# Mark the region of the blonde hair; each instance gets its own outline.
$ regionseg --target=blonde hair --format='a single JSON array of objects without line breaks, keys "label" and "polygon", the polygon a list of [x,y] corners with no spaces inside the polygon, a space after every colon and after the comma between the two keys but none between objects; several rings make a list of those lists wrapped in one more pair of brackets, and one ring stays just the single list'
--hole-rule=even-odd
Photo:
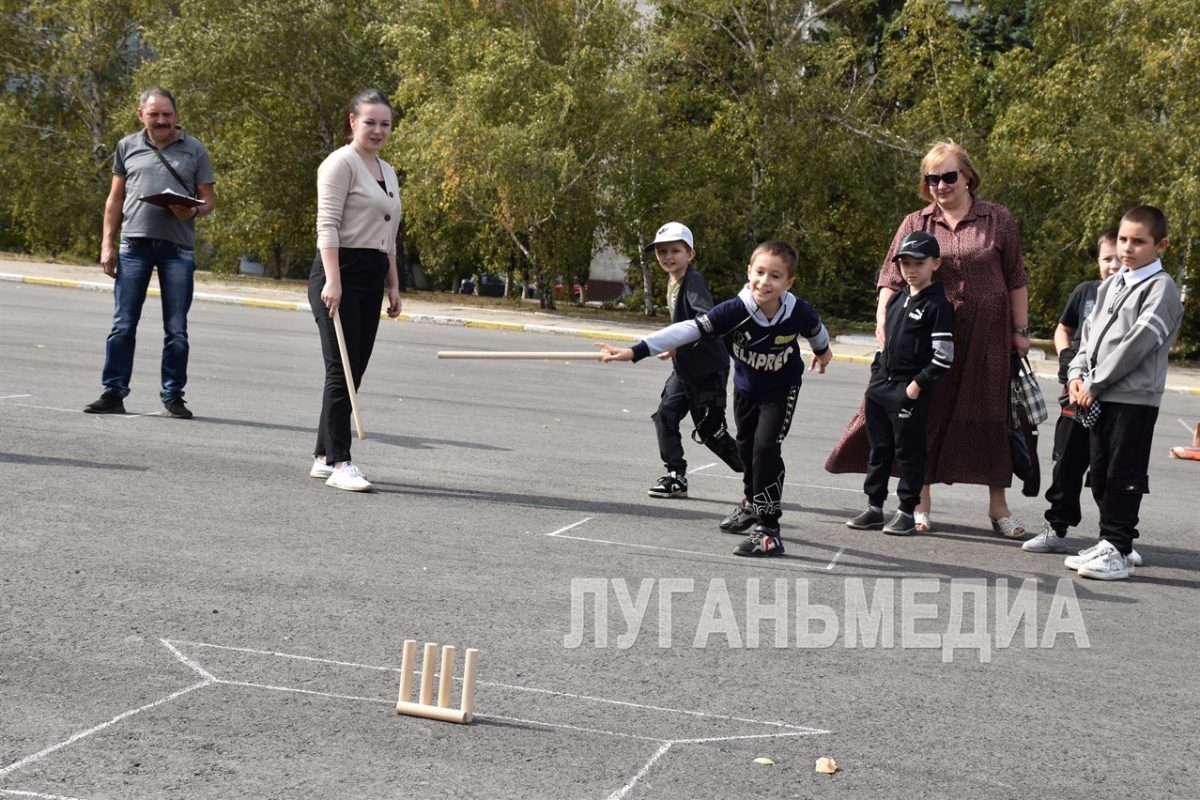
[{"label": "blonde hair", "polygon": [[934,196],[925,180],[925,175],[930,174],[935,166],[944,161],[950,156],[955,156],[959,164],[959,172],[966,176],[969,193],[974,196],[981,182],[981,176],[975,168],[967,151],[960,145],[951,139],[934,142],[921,161],[918,179],[918,194],[928,202],[934,202]]}]

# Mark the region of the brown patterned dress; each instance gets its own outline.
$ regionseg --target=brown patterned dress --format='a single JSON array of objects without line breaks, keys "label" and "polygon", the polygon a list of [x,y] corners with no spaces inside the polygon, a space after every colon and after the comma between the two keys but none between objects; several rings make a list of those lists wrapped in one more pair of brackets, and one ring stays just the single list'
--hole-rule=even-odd
[{"label": "brown patterned dress", "polygon": [[[1009,292],[1028,284],[1017,224],[1008,208],[976,198],[970,210],[952,230],[936,203],[908,215],[901,224],[882,267],[877,286],[899,291],[907,289],[892,258],[906,235],[919,229],[937,237],[941,251],[941,265],[933,278],[942,285],[955,311],[954,332],[955,355],[952,369],[934,386],[929,415],[926,483],[966,483],[1008,487],[1011,483],[1012,467],[1007,427],[1012,323]],[[865,472],[869,453],[863,406],[859,407],[824,466],[831,473]]]}]

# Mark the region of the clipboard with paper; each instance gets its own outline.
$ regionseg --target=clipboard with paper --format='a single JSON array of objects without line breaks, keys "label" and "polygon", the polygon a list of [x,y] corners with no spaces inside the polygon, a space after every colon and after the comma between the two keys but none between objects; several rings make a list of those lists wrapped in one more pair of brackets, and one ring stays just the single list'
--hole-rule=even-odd
[{"label": "clipboard with paper", "polygon": [[138,201],[149,203],[156,206],[167,208],[173,205],[177,205],[191,208],[203,205],[205,201],[183,194],[177,193],[168,188],[155,194],[138,196]]}]

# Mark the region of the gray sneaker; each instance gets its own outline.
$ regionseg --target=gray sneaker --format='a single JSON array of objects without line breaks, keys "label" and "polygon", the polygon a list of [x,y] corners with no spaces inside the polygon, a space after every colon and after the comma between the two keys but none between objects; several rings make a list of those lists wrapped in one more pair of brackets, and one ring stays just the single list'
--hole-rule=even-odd
[{"label": "gray sneaker", "polygon": [[1023,543],[1021,549],[1026,552],[1041,553],[1064,553],[1069,550],[1065,535],[1060,537],[1048,522],[1044,522],[1042,528],[1035,537]]},{"label": "gray sneaker", "polygon": [[727,533],[739,534],[744,532],[757,522],[758,518],[755,510],[743,501],[730,514],[723,518],[718,524],[720,530]]},{"label": "gray sneaker", "polygon": [[882,529],[883,533],[891,535],[900,535],[905,536],[914,535],[916,532],[914,515],[898,509],[892,518]]},{"label": "gray sneaker", "polygon": [[867,509],[845,523],[849,528],[857,530],[877,530],[883,527],[884,523],[884,516],[882,510],[872,507],[868,507]]}]

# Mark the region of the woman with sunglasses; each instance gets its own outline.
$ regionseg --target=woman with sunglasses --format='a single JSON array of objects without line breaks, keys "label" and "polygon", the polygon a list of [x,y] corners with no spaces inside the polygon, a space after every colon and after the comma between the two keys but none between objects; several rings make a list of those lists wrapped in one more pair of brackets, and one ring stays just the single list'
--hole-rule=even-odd
[{"label": "woman with sunglasses", "polygon": [[[1026,530],[1007,505],[1006,488],[1011,484],[1012,466],[1008,429],[1009,367],[1011,350],[1025,356],[1029,348],[1027,276],[1016,222],[1007,208],[976,196],[981,179],[965,149],[949,139],[933,145],[922,160],[917,193],[930,204],[906,216],[898,229],[879,276],[876,336],[881,350],[884,336],[883,320],[889,298],[905,286],[893,258],[901,241],[914,230],[930,233],[939,241],[942,261],[934,280],[940,281],[955,311],[953,367],[934,390],[929,411],[927,439],[929,451],[925,486],[915,514],[917,531],[930,531],[930,483],[969,483],[989,486],[988,514],[994,531],[1009,538],[1021,538]],[[825,465],[828,472],[866,472],[868,449],[863,410],[859,408]]]}]

